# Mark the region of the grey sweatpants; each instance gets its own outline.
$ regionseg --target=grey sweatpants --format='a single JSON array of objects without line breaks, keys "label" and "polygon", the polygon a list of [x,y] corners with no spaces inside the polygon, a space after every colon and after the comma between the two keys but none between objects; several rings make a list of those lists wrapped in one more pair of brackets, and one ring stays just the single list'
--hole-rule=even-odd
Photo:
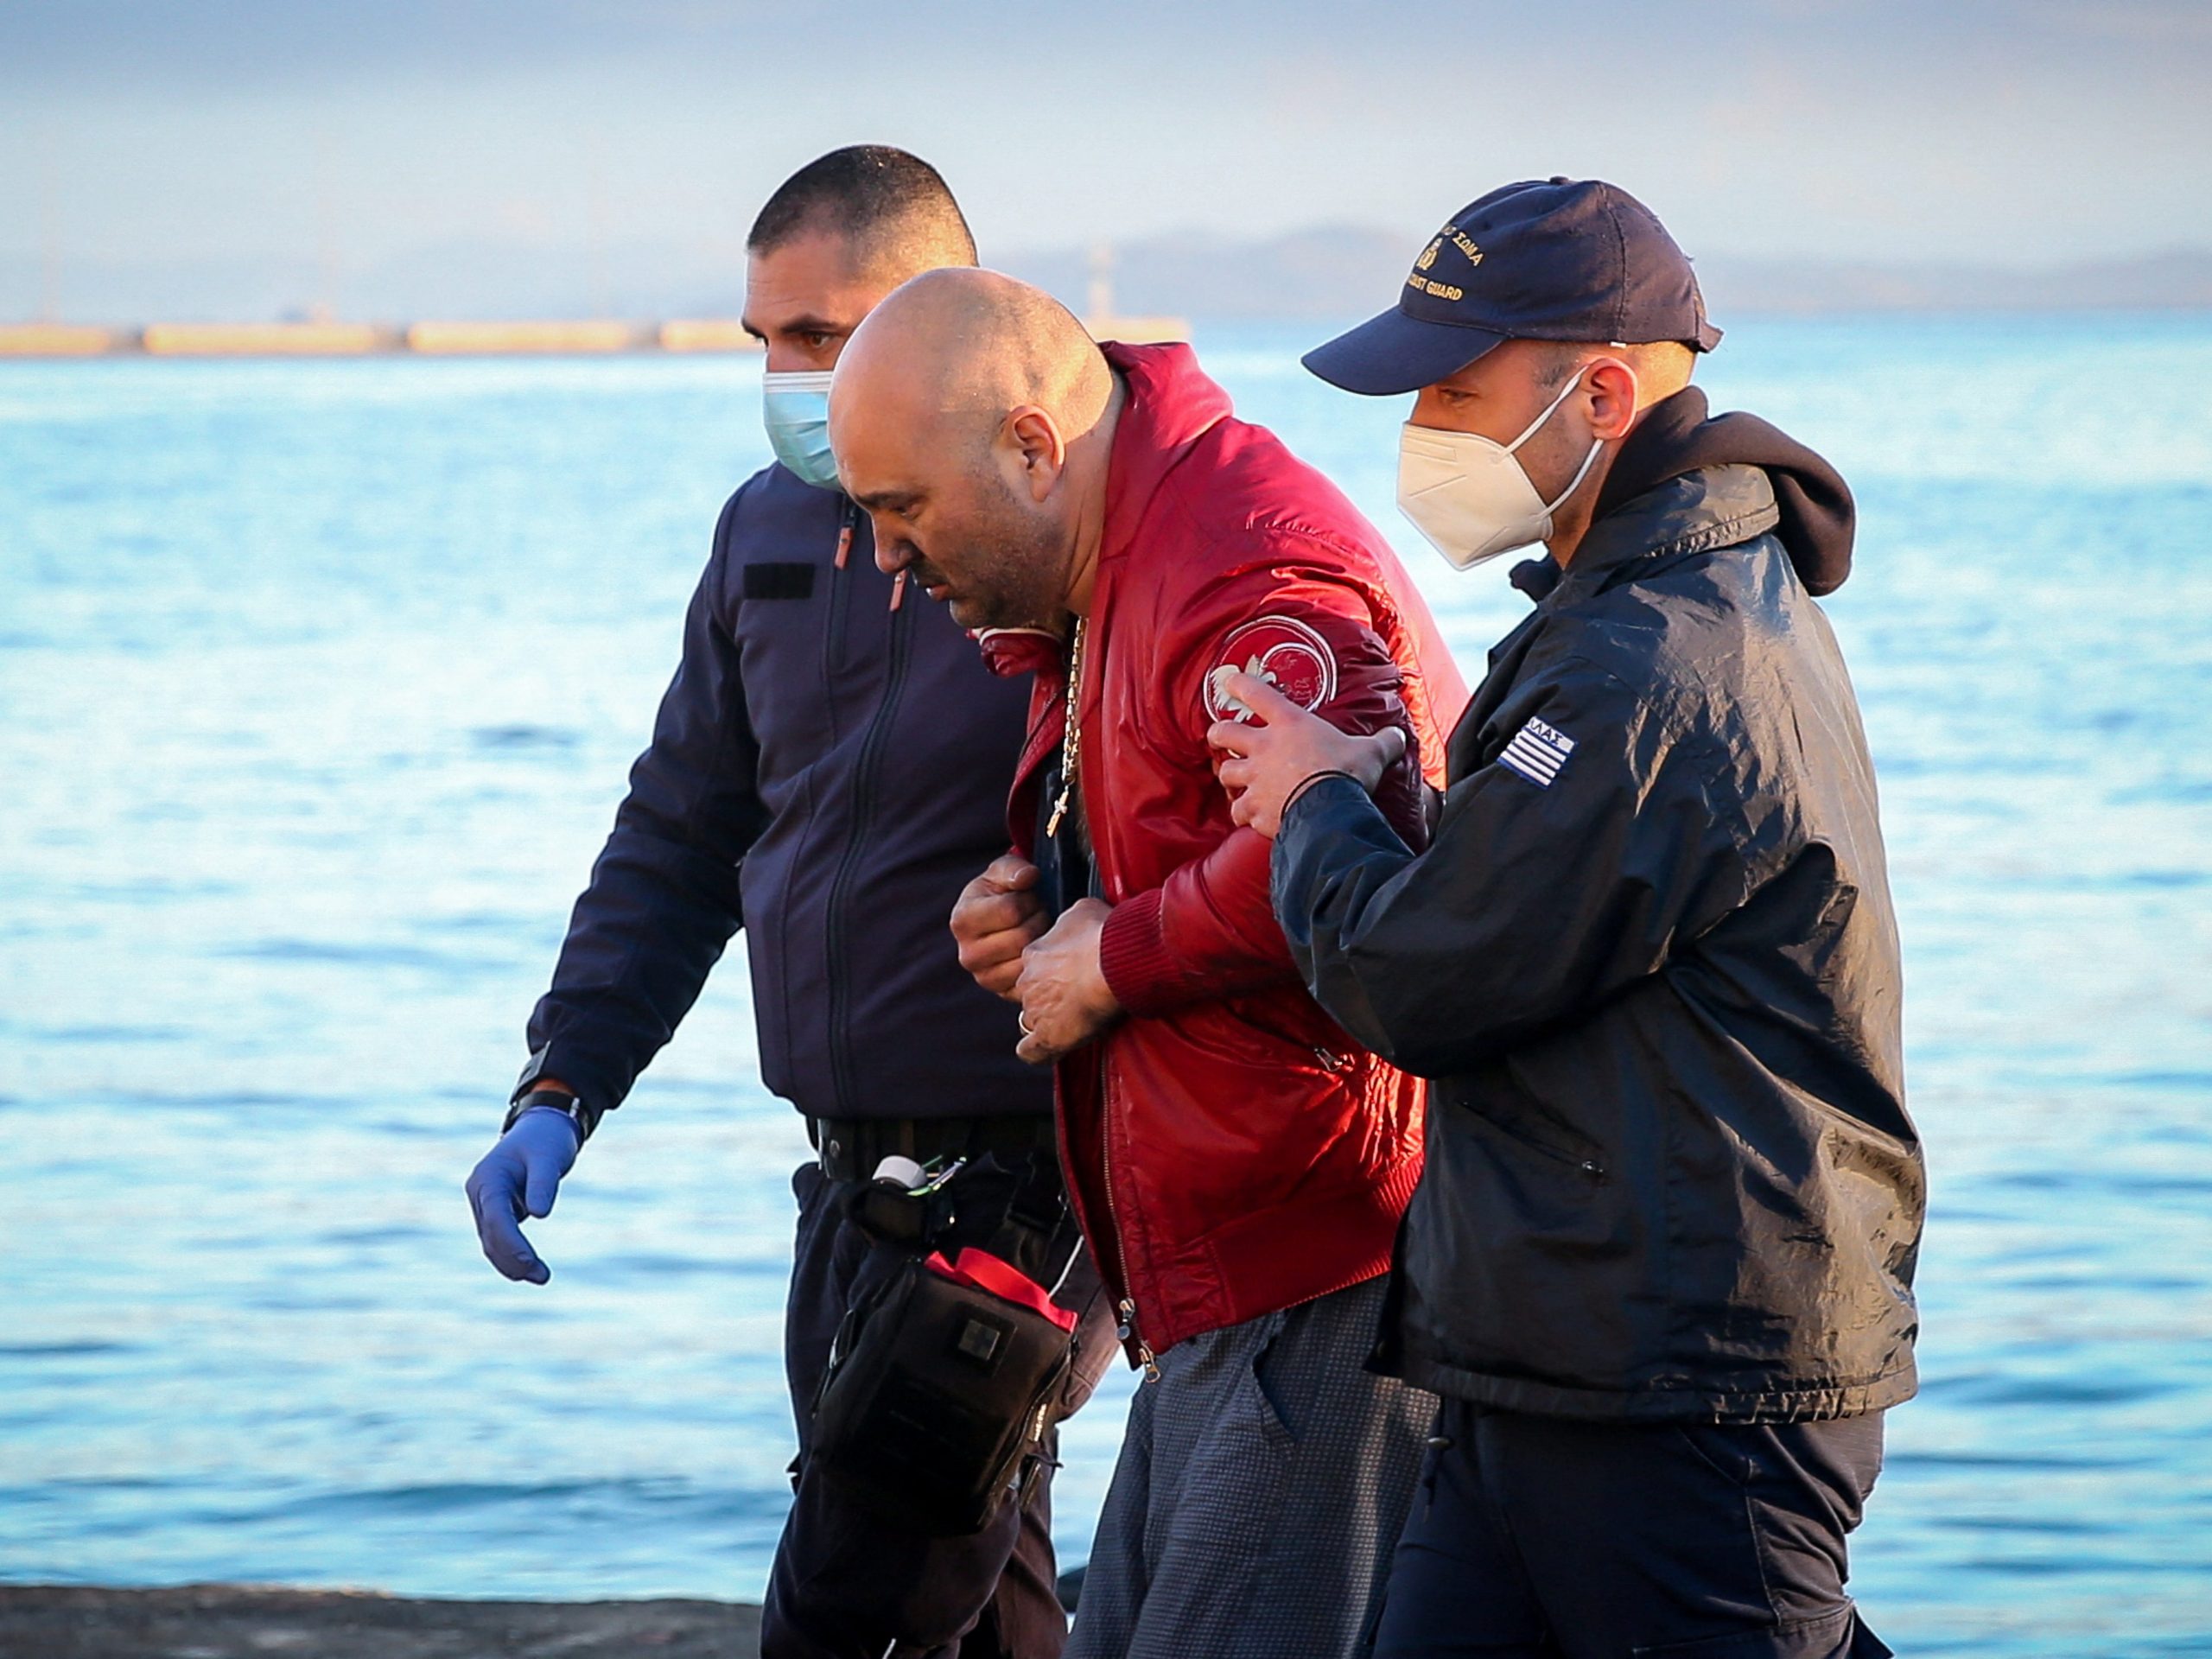
[{"label": "grey sweatpants", "polygon": [[1379,1279],[1307,1304],[1185,1340],[1159,1358],[1160,1377],[1139,1388],[1090,1558],[1065,1659],[1345,1659],[1363,1650],[1437,1407],[1433,1397],[1362,1369],[1374,1341],[1383,1289]]}]

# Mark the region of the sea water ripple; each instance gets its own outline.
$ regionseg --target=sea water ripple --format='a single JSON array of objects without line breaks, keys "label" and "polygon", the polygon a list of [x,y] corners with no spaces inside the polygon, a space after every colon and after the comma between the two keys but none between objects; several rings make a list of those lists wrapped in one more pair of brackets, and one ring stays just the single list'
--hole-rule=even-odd
[{"label": "sea water ripple", "polygon": [[[0,367],[0,1578],[138,1584],[220,1577],[486,1596],[755,1594],[783,1515],[790,1432],[777,1345],[798,1124],[758,1086],[741,960],[733,958],[537,1230],[556,1277],[542,1292],[504,1284],[479,1260],[458,1187],[493,1129],[528,1012],[652,713],[720,499],[762,461],[756,361],[97,363]],[[1879,771],[1907,957],[1910,1083],[1935,1184],[1923,1283],[1924,1394],[1891,1416],[1889,1463],[1854,1557],[1869,1618],[1901,1651],[2025,1658],[2212,1652],[2212,425],[2174,409],[2212,367],[2212,321],[2095,318],[1742,322],[1703,372],[1719,405],[1756,409],[1830,454],[1856,485],[1864,514],[1857,575],[1827,606],[1853,666]],[[1405,549],[1470,669],[1522,607],[1497,570],[1453,577],[1391,512],[1396,406],[1338,397],[1295,366],[1317,329],[1245,329],[1200,340],[1242,408],[1333,474]],[[1058,1532],[1079,1557],[1117,1440],[1123,1381],[1071,1427]]]}]

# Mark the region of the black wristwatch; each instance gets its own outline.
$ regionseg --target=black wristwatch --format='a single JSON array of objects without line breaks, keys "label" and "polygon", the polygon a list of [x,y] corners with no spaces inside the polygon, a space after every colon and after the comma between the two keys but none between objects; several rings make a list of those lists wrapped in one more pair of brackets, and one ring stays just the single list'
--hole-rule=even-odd
[{"label": "black wristwatch", "polygon": [[535,1090],[519,1096],[510,1106],[501,1128],[502,1135],[512,1128],[523,1113],[533,1108],[544,1108],[558,1111],[569,1118],[578,1132],[579,1144],[591,1137],[601,1115],[580,1098],[560,1090]]}]

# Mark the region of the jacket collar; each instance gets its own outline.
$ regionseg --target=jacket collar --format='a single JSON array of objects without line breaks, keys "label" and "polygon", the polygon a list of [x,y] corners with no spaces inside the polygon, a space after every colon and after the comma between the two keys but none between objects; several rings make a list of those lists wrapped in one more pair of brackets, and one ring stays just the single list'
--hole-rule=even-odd
[{"label": "jacket collar", "polygon": [[[1194,353],[1186,344],[1135,346],[1104,341],[1100,348],[1127,391],[1109,453],[1100,554],[1102,584],[1094,595],[1094,607],[1103,605],[1105,574],[1129,550],[1153,498],[1167,474],[1197,439],[1234,411],[1229,395],[1198,368]],[[988,665],[996,676],[1011,677],[1058,666],[1066,653],[1063,640],[1039,629],[983,629],[974,633]]]},{"label": "jacket collar", "polygon": [[1137,346],[1107,341],[1101,349],[1127,389],[1109,457],[1100,556],[1102,565],[1128,552],[1152,499],[1193,442],[1234,411],[1229,394],[1201,371],[1191,346],[1184,344]]},{"label": "jacket collar", "polygon": [[1775,529],[1779,518],[1774,491],[1765,470],[1755,466],[1732,464],[1703,468],[1672,478],[1634,497],[1593,524],[1545,602],[1554,607],[1589,595],[1658,559],[1739,544]]}]

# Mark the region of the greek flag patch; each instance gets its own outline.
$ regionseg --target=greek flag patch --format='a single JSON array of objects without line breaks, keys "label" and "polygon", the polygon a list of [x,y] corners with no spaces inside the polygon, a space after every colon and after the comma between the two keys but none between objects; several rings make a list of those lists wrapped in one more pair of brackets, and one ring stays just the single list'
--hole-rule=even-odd
[{"label": "greek flag patch", "polygon": [[1500,762],[1541,786],[1548,787],[1575,747],[1574,741],[1541,720],[1531,718],[1520,728],[1499,756]]}]

